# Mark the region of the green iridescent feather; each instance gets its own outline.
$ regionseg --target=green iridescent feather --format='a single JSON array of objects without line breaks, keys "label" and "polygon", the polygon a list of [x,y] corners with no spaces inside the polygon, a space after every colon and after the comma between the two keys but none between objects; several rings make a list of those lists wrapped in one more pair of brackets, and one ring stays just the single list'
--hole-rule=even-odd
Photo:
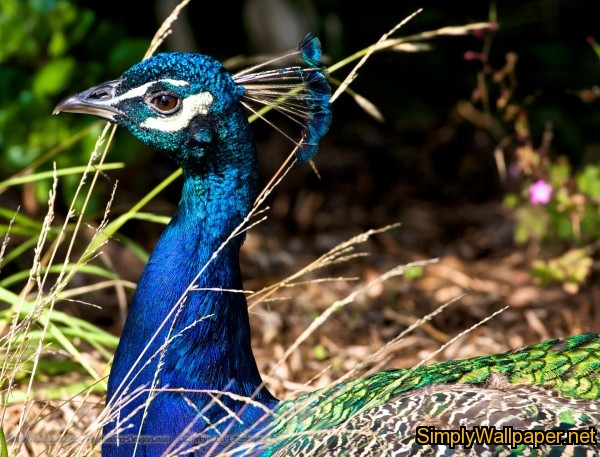
[{"label": "green iridescent feather", "polygon": [[[445,362],[417,368],[382,372],[366,378],[345,383],[326,391],[318,391],[281,404],[276,411],[278,418],[269,435],[272,440],[267,446],[266,455],[321,455],[316,449],[324,449],[324,455],[348,455],[377,455],[383,451],[390,455],[418,455],[422,449],[414,443],[416,425],[433,425],[441,428],[458,429],[459,425],[493,425],[493,417],[510,417],[511,425],[527,429],[567,429],[593,426],[597,427],[600,421],[600,335],[587,334],[551,340],[515,351],[463,360]],[[521,455],[521,450],[499,446],[491,449],[471,450],[473,456],[485,451],[490,455]],[[434,446],[426,455],[444,455]],[[505,402],[503,409],[496,404],[498,400]],[[532,455],[547,455],[538,449]],[[364,453],[369,446],[377,451]],[[368,430],[374,431],[372,435],[364,434]]]}]

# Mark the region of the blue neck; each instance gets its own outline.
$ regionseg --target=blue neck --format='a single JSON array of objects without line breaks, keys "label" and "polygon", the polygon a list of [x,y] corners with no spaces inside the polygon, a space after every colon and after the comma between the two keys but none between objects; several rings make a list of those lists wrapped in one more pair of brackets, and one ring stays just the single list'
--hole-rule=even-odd
[{"label": "blue neck", "polygon": [[[184,172],[185,179],[179,208],[162,235],[139,282],[115,356],[109,382],[107,401],[113,408],[138,387],[149,388],[158,371],[156,389],[185,389],[187,393],[159,393],[150,404],[147,417],[143,420],[142,435],[176,435],[195,420],[194,432],[204,431],[209,423],[215,424],[228,414],[221,406],[211,406],[215,403],[209,394],[189,392],[193,390],[222,391],[253,398],[271,409],[277,402],[266,389],[261,387],[261,380],[251,348],[247,303],[242,291],[243,287],[239,264],[239,251],[244,237],[240,235],[223,244],[250,211],[257,192],[257,157],[249,128],[240,110],[232,116],[220,116],[225,124],[213,126],[219,137],[211,146],[187,151],[188,162]],[[244,428],[263,413],[225,395],[219,399],[229,408],[248,417]],[[144,393],[121,410],[121,419],[148,400],[148,394]],[[143,419],[140,411],[131,421],[134,425],[128,434],[136,434]],[[177,417],[181,427],[170,422],[171,417]],[[114,428],[114,423],[105,427],[105,434]],[[185,292],[192,283],[195,290]],[[199,410],[207,420],[198,418]],[[159,368],[161,350],[163,367]],[[152,355],[152,362],[142,367]]]}]

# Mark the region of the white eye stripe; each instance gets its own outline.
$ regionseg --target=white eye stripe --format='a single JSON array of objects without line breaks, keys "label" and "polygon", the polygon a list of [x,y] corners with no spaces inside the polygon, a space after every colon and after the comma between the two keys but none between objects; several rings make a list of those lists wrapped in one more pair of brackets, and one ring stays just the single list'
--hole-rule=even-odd
[{"label": "white eye stripe", "polygon": [[176,86],[184,86],[189,85],[189,82],[183,80],[163,79],[162,80],[154,81],[149,82],[142,85],[134,88],[124,93],[109,100],[103,101],[102,99],[94,102],[99,105],[106,104],[113,105],[122,101],[125,100],[137,97],[141,97],[145,95],[148,88],[158,83],[167,83]]},{"label": "white eye stripe", "polygon": [[182,100],[182,105],[179,111],[173,115],[162,117],[149,117],[140,125],[143,127],[158,130],[165,132],[175,132],[187,127],[193,118],[200,114],[207,114],[210,106],[213,101],[213,96],[208,92],[203,92],[198,94],[192,95]]}]

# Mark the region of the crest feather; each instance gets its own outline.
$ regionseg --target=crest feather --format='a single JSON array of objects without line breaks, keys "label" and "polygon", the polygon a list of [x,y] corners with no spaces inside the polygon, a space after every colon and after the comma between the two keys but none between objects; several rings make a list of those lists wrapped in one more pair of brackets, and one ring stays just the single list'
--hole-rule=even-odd
[{"label": "crest feather", "polygon": [[[329,102],[331,93],[326,70],[320,63],[322,53],[319,39],[312,34],[308,34],[299,45],[297,50],[283,56],[242,71],[233,76],[234,82],[245,87],[242,102],[249,110],[255,113],[275,128],[281,131],[262,116],[253,106],[260,105],[271,107],[303,127],[300,140],[294,140],[285,135],[298,145],[297,157],[301,161],[308,161],[316,155],[319,141],[326,133],[331,122],[331,107]],[[304,65],[300,65],[261,71],[254,71],[290,56],[298,56]]]}]

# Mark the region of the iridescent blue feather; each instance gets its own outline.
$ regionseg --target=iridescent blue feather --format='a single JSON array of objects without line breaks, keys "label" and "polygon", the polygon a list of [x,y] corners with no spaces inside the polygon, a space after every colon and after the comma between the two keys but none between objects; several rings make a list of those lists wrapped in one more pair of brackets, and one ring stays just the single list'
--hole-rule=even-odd
[{"label": "iridescent blue feather", "polygon": [[312,67],[318,68],[321,67],[321,63],[322,51],[320,40],[311,33],[308,33],[303,40],[299,45],[298,48],[301,53],[301,57],[306,63]]},{"label": "iridescent blue feather", "polygon": [[291,140],[298,145],[297,158],[301,161],[308,161],[316,155],[319,141],[325,134],[330,126],[332,117],[330,101],[331,93],[326,70],[320,62],[322,53],[319,39],[309,33],[298,46],[298,50],[290,55],[299,54],[302,61],[306,66],[294,66],[251,73],[255,69],[273,62],[268,62],[249,70],[242,71],[234,76],[233,80],[244,87],[243,103],[247,108],[256,113],[250,104],[257,103],[271,107],[298,123],[303,127],[300,141]]},{"label": "iridescent blue feather", "polygon": [[310,108],[310,118],[305,128],[302,133],[302,139],[299,147],[298,158],[302,161],[307,161],[311,159],[316,155],[320,139],[325,135],[329,128],[332,118],[331,106],[329,102],[331,95],[330,87],[324,72],[318,71],[306,73],[303,75],[310,94],[307,98],[306,101]]}]

